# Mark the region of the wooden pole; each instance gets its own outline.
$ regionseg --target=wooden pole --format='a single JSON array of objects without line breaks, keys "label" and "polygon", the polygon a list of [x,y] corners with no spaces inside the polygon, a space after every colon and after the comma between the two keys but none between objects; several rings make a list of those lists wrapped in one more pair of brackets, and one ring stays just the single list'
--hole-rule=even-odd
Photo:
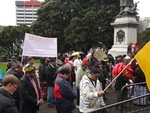
[{"label": "wooden pole", "polygon": [[[136,58],[133,58],[123,69],[115,78],[111,81],[103,91],[105,92],[110,86],[110,84],[111,86],[113,82],[122,74],[129,65],[131,65],[131,64],[134,60]],[[97,97],[89,106],[90,108],[93,107],[93,106],[99,97]]]}]

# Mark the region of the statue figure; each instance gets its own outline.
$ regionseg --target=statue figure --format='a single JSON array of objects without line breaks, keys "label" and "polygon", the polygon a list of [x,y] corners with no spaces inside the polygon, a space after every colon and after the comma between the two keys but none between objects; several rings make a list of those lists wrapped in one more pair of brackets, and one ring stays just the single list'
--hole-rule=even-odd
[{"label": "statue figure", "polygon": [[135,3],[135,4],[131,6],[127,6],[116,16],[114,17],[117,18],[118,18],[122,16],[131,15],[135,16],[137,13],[137,4],[140,2]]},{"label": "statue figure", "polygon": [[130,7],[134,5],[134,4],[133,0],[120,0],[120,5],[121,9],[120,7],[120,12],[126,7]]}]

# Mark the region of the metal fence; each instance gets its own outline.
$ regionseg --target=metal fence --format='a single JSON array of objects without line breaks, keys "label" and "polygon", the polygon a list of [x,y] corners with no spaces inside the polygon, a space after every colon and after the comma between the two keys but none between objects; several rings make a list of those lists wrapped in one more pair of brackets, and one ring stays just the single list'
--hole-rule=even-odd
[{"label": "metal fence", "polygon": [[[139,83],[127,85],[122,88],[122,92],[124,89],[124,88],[128,87],[131,89],[128,89],[128,98],[126,100],[112,104],[96,110],[97,111],[93,111],[90,113],[150,113],[150,104],[149,97],[150,99],[150,94],[145,85],[145,82],[141,82],[143,83]],[[118,106],[122,106],[119,108],[118,110]],[[125,105],[127,106],[124,106]]]}]

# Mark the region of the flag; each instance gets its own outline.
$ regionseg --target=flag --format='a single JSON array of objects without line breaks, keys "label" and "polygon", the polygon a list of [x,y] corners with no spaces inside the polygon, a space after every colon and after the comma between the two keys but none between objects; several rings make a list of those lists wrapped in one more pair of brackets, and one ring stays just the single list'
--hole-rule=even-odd
[{"label": "flag", "polygon": [[150,47],[150,41],[135,55],[135,58],[137,61],[140,67],[144,73],[145,75],[147,86],[150,91],[150,49],[149,51]]}]

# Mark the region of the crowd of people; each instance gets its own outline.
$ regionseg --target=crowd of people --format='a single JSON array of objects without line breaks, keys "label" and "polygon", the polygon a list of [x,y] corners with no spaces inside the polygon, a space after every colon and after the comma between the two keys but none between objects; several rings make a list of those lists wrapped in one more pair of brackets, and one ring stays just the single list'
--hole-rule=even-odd
[{"label": "crowd of people", "polygon": [[[90,58],[89,56],[79,52],[76,52],[76,54],[70,54],[66,53],[63,55],[57,54],[60,55],[56,58],[52,58],[40,57],[40,63],[37,68],[34,63],[34,57],[27,57],[27,62],[23,64],[21,60],[16,60],[14,56],[8,64],[8,68],[5,76],[2,81],[2,86],[0,89],[0,102],[0,113],[36,113],[40,106],[45,100],[47,103],[47,105],[50,109],[55,107],[57,113],[71,113],[75,106],[79,108],[80,113],[84,113],[92,111],[102,107],[106,106],[105,101],[107,98],[105,95],[106,92],[102,90],[104,90],[108,81],[110,81],[121,72],[121,70],[127,66],[130,63],[130,64],[120,76],[116,79],[115,84],[115,89],[117,93],[117,102],[127,99],[128,91],[128,87],[122,91],[125,93],[121,93],[121,90],[124,85],[134,83],[141,82],[145,82],[145,78],[143,73],[136,61],[130,62],[135,55],[131,52],[127,52],[127,55],[119,55],[114,58],[111,54],[107,54],[107,57],[99,61],[91,54]],[[125,105],[123,106],[118,106],[118,109],[121,109],[121,107],[128,107]],[[76,86],[76,91],[72,88]],[[77,101],[77,103],[74,103],[75,98]],[[101,113],[107,113],[106,110]],[[146,88],[146,86],[141,86]]]}]

